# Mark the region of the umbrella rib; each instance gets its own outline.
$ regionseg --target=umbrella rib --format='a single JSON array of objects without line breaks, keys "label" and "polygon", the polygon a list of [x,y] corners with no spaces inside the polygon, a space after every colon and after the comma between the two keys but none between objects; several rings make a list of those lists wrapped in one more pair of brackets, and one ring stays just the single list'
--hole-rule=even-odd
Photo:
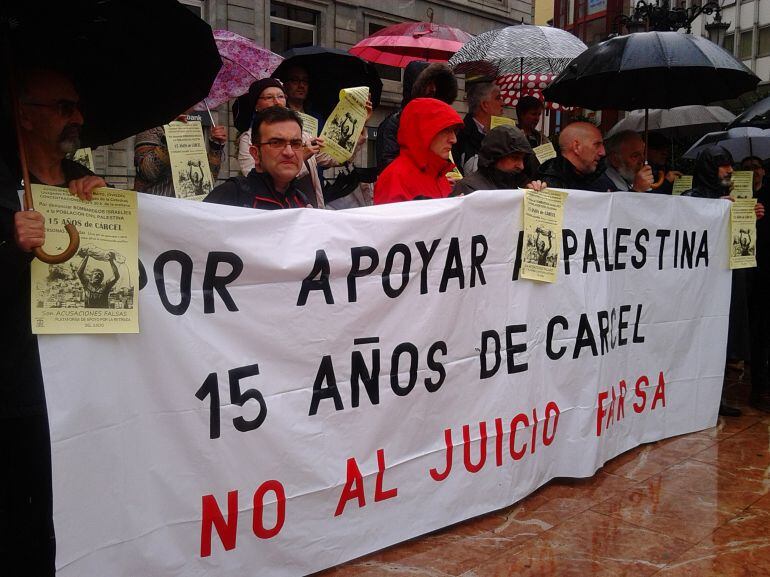
[{"label": "umbrella rib", "polygon": [[239,62],[226,56],[224,56],[220,54],[220,57],[240,67],[241,68],[256,80],[260,79],[255,75],[247,68],[244,66]]}]

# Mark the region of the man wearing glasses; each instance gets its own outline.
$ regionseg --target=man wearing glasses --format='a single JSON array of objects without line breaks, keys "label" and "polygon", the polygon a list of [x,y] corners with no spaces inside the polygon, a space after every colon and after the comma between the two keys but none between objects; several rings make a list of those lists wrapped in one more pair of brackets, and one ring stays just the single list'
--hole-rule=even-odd
[{"label": "man wearing glasses", "polygon": [[213,203],[269,210],[292,208],[311,207],[307,198],[296,185],[296,179],[302,165],[303,158],[302,121],[294,111],[280,106],[271,106],[257,113],[252,124],[250,153],[256,165],[247,176],[235,176],[215,188],[203,201]]},{"label": "man wearing glasses", "polygon": [[[44,217],[38,212],[21,210],[17,193],[19,178],[0,160],[0,267],[4,273],[0,288],[0,378],[2,382],[0,400],[0,429],[2,464],[0,479],[0,556],[17,561],[24,575],[53,576],[55,548],[52,515],[50,444],[46,405],[36,337],[31,332],[30,309],[30,250],[45,243]],[[68,77],[55,71],[38,69],[24,72],[20,85],[20,131],[23,136],[31,182],[70,188],[71,193],[90,200],[92,189],[106,185],[104,180],[64,156],[79,148],[80,131],[84,121],[79,106],[79,95]]]}]

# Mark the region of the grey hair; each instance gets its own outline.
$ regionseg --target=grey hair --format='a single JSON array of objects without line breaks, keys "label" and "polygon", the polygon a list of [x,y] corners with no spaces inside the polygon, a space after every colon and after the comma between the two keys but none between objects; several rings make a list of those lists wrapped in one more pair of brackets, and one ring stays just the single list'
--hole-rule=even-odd
[{"label": "grey hair", "polygon": [[611,137],[605,140],[605,149],[607,155],[618,153],[622,145],[627,141],[633,139],[641,139],[641,136],[637,132],[630,130],[624,130],[615,134]]},{"label": "grey hair", "polygon": [[475,83],[468,87],[466,91],[466,97],[470,113],[473,114],[478,110],[482,102],[486,100],[496,86],[496,84],[492,82],[478,82],[480,83]]}]

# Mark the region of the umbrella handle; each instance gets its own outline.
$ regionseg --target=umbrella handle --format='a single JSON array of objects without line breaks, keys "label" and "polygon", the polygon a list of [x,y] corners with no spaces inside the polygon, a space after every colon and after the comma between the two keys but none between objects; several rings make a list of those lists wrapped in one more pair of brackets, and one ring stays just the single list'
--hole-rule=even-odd
[{"label": "umbrella handle", "polygon": [[63,252],[57,255],[53,255],[46,253],[41,247],[37,247],[32,251],[36,258],[47,264],[59,264],[67,261],[73,257],[79,248],[80,242],[80,235],[76,228],[73,224],[68,224],[64,226],[69,236],[69,245]]}]

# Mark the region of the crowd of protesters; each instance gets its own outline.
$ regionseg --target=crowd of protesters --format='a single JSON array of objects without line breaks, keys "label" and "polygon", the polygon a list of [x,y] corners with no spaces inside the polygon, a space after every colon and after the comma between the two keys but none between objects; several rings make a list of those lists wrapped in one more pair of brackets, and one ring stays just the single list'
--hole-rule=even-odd
[{"label": "crowd of protesters", "polygon": [[[358,183],[369,190],[355,204],[378,204],[467,195],[477,190],[554,187],[605,192],[671,193],[673,182],[682,174],[671,168],[666,139],[652,137],[647,145],[638,133],[622,132],[605,141],[597,126],[584,121],[567,124],[558,135],[558,155],[540,165],[532,149],[550,141],[538,129],[543,111],[542,102],[529,96],[521,99],[516,110],[518,126],[491,127],[492,117],[504,114],[499,88],[490,78],[465,83],[468,112],[463,119],[454,108],[458,95],[458,81],[446,65],[414,62],[405,69],[401,107],[380,123],[376,145],[377,178],[374,184]],[[37,343],[30,326],[30,251],[45,242],[43,215],[21,210],[11,172],[0,163],[2,187],[15,193],[0,197],[0,261],[6,276],[0,295],[4,305],[0,371],[8,384],[0,406],[0,435],[19,439],[5,460],[18,473],[4,477],[0,519],[14,519],[13,527],[0,527],[0,540],[16,544],[35,575],[52,575],[54,542],[51,516],[50,443]],[[254,209],[324,208],[327,185],[323,172],[337,165],[323,150],[324,139],[303,134],[301,113],[315,115],[311,106],[313,90],[306,69],[290,67],[283,78],[259,79],[233,107],[237,153],[233,157],[241,172],[213,188],[204,201]],[[770,413],[768,358],[770,345],[768,309],[760,297],[770,290],[770,230],[763,216],[769,188],[763,158],[733,159],[722,147],[709,147],[700,154],[694,168],[692,189],[684,194],[695,197],[731,199],[731,174],[735,165],[754,172],[754,192],[757,199],[757,269],[734,272],[728,357],[751,362],[751,405]],[[20,130],[24,131],[31,182],[68,187],[72,193],[88,201],[93,190],[107,183],[69,158],[76,149],[84,119],[79,108],[79,95],[68,77],[52,70],[30,70],[22,77]],[[135,137],[136,191],[175,197],[169,154],[162,128],[152,128]],[[210,171],[216,179],[229,148],[225,126],[212,126],[205,134]],[[723,404],[720,413],[738,415],[739,411]],[[660,188],[652,189],[657,174],[662,174]]]}]

